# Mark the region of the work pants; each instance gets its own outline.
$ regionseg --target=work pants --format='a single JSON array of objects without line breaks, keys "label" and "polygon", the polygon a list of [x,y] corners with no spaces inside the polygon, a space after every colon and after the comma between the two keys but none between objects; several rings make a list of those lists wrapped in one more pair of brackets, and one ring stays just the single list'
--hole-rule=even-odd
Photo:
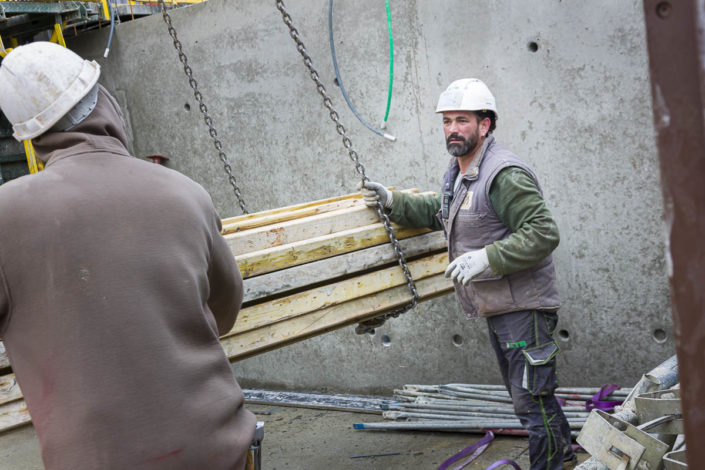
[{"label": "work pants", "polygon": [[559,470],[563,468],[564,451],[569,452],[571,440],[569,425],[554,394],[557,384],[555,365],[555,356],[559,350],[552,337],[557,321],[557,314],[538,311],[521,311],[503,314],[487,318],[490,341],[495,351],[502,376],[513,402],[516,415],[529,434],[529,449],[531,470]]}]

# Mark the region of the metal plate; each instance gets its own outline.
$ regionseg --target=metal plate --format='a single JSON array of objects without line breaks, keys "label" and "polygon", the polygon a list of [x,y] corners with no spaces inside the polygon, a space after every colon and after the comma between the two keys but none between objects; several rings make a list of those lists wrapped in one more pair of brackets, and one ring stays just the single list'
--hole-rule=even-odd
[{"label": "metal plate", "polygon": [[666,454],[663,459],[665,467],[665,470],[684,470],[688,468],[686,461],[686,457],[685,450],[678,450]]},{"label": "metal plate", "polygon": [[594,457],[610,469],[624,468],[624,456],[628,457],[629,461],[626,466],[627,470],[639,470],[647,465],[650,470],[659,470],[663,468],[663,457],[670,447],[656,438],[630,424],[600,410],[593,410],[587,420],[577,439],[578,443]]},{"label": "metal plate", "polygon": [[[680,395],[680,389],[669,389],[655,392],[640,394],[635,399],[636,413],[638,417],[639,423],[645,423],[667,415],[682,415]],[[675,419],[671,421],[648,429],[648,433],[665,434],[683,434],[683,419]]]}]

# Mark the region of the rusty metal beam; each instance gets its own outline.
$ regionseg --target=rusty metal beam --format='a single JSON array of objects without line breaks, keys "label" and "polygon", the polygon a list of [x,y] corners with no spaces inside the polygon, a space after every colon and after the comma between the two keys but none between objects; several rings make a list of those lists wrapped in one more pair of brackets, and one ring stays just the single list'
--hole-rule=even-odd
[{"label": "rusty metal beam", "polygon": [[705,40],[705,6],[699,0],[644,0],[644,6],[655,126],[659,153],[667,237],[666,242],[672,302],[673,319],[686,435],[687,459],[690,468],[700,468],[705,460],[705,448],[702,444],[702,438],[705,434],[705,306]]}]

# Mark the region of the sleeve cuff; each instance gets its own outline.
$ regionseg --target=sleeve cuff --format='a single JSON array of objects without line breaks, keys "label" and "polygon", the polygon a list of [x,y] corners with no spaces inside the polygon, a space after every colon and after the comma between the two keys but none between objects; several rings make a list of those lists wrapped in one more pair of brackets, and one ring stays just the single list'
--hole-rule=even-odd
[{"label": "sleeve cuff", "polygon": [[500,268],[501,262],[498,251],[494,244],[486,245],[485,247],[488,258],[489,266],[491,270],[493,275],[503,275]]}]

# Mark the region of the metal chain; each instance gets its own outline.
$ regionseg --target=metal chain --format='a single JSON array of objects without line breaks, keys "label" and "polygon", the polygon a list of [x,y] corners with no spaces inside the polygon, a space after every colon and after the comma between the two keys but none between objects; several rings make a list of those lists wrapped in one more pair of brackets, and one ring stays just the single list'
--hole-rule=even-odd
[{"label": "metal chain", "polygon": [[[347,150],[363,183],[370,180],[365,173],[365,167],[359,160],[359,156],[353,146],[327,92],[299,35],[298,30],[294,27],[292,19],[284,7],[282,0],[276,0],[277,9],[281,12],[284,23],[288,26],[290,35],[295,42],[312,79],[315,83],[318,92],[323,99],[323,105],[328,109],[331,120],[335,123],[337,133],[342,136],[343,145]],[[387,319],[391,317],[397,318],[400,314],[417,307],[419,298],[415,283],[409,269],[402,250],[388,216],[385,212],[382,204],[378,200],[376,210],[384,226],[397,257],[399,264],[403,271],[409,289],[412,295],[412,300],[408,305],[377,317],[369,321],[361,322],[355,332],[362,333],[374,331],[374,326],[379,326]]]},{"label": "metal chain", "polygon": [[209,129],[209,134],[213,140],[214,144],[234,192],[243,213],[249,214],[243,199],[235,177],[232,172],[232,168],[226,155],[222,149],[222,143],[218,136],[207,108],[203,101],[203,97],[198,88],[198,83],[193,77],[193,73],[186,56],[183,50],[182,45],[177,36],[176,30],[173,26],[170,15],[168,14],[164,0],[158,0],[164,20],[167,25],[170,36],[172,37],[174,46],[177,51],[190,85],[194,92],[194,96],[199,105],[200,112],[203,114],[204,120]]}]

